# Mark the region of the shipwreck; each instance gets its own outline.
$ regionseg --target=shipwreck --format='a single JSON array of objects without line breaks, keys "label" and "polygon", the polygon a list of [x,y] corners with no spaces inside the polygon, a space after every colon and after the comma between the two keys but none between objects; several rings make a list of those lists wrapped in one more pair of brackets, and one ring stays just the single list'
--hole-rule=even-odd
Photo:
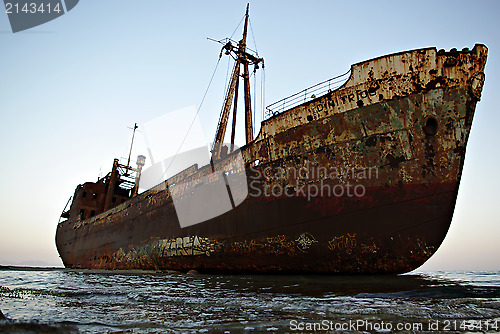
[{"label": "shipwreck", "polygon": [[[453,215],[469,136],[477,103],[481,96],[487,52],[487,47],[478,43],[471,49],[445,51],[434,48],[424,48],[391,54],[354,64],[347,73],[323,82],[268,106],[258,134],[254,135],[248,66],[262,66],[263,59],[248,50],[246,43],[248,16],[248,6],[242,39],[238,42],[226,40],[222,50],[236,59],[212,148],[210,163],[202,166],[194,165],[142,193],[138,189],[145,158],[139,155],[136,167],[114,161],[111,172],[96,182],[88,182],[77,186],[69,209],[64,211],[56,232],[56,245],[64,265],[70,268],[133,269],[172,270],[217,273],[403,273],[419,267],[434,254],[447,234]],[[192,199],[199,184],[209,190],[217,183],[227,186],[227,196],[213,196],[203,213],[225,201],[229,208],[212,211],[206,219],[190,216],[195,208],[176,206],[175,198]],[[236,113],[240,80],[243,81],[246,144],[237,150],[233,148],[235,127],[233,123],[230,144],[223,144],[231,112]]]}]

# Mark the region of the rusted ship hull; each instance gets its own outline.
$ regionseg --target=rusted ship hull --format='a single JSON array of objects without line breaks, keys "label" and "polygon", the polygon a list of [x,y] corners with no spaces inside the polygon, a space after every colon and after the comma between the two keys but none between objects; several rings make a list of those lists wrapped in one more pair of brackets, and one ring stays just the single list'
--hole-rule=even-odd
[{"label": "rusted ship hull", "polygon": [[[187,271],[193,269],[203,272],[258,273],[397,273],[410,271],[424,263],[440,245],[446,234],[453,212],[456,185],[447,185],[444,194],[442,186],[376,189],[370,189],[373,198],[364,202],[329,199],[310,202],[302,198],[285,198],[268,202],[250,200],[239,209],[228,213],[217,219],[192,228],[174,230],[164,222],[176,214],[170,204],[163,206],[157,214],[165,219],[144,219],[139,209],[129,211],[129,215],[137,214],[136,219],[127,219],[120,215],[100,226],[96,224],[80,229],[85,232],[71,244],[73,250],[65,259],[65,267],[88,268],[125,269],[136,268],[158,270],[165,269]],[[259,220],[254,219],[256,211],[261,212]],[[150,236],[165,236],[158,240]],[[61,232],[74,235],[73,231]],[[342,210],[332,209],[341,206]],[[328,210],[331,216],[324,215]]]},{"label": "rusted ship hull", "polygon": [[[149,190],[89,219],[70,218],[58,225],[56,236],[57,248],[66,267],[77,268],[198,270],[202,272],[251,273],[404,273],[419,267],[436,251],[445,237],[452,219],[465,155],[465,150],[477,102],[481,94],[487,50],[483,45],[476,45],[473,50],[438,52],[432,48],[391,55],[353,65],[349,79],[342,87],[272,116],[262,123],[261,131],[255,140],[241,149],[246,168],[248,195],[243,203],[218,217],[184,228],[180,226],[168,186]],[[210,174],[212,170],[206,166],[195,171],[197,176]],[[225,165],[224,158],[214,164]]]}]

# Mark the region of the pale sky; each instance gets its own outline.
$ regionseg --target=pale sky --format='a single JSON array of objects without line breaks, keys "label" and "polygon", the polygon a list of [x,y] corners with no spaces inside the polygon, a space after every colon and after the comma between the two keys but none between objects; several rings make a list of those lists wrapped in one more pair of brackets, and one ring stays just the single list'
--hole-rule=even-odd
[{"label": "pale sky", "polygon": [[[3,179],[0,196],[0,264],[15,264],[27,261],[42,261],[49,265],[62,265],[55,247],[54,237],[59,215],[78,184],[96,179],[110,170],[114,158],[127,157],[132,127],[135,122],[143,124],[168,112],[200,104],[218,59],[220,45],[207,40],[229,37],[243,18],[246,1],[82,0],[73,10],[57,19],[29,30],[13,34],[6,13],[0,13],[0,110],[2,129],[0,133],[1,174]],[[250,3],[251,30],[248,43],[265,59],[265,105],[269,104],[317,83],[346,72],[353,63],[396,52],[432,46],[442,49],[473,47],[475,43],[484,43],[489,49],[483,98],[478,104],[468,146],[463,175],[454,216],[447,238],[436,254],[420,270],[500,270],[500,220],[498,212],[500,183],[496,167],[500,165],[497,135],[500,117],[495,96],[500,90],[500,64],[498,54],[500,47],[500,4],[494,1],[281,1],[257,0]],[[221,106],[228,64],[224,57],[199,115],[203,130],[209,141],[213,138]],[[257,100],[256,120],[261,120],[261,102]],[[139,143],[131,156],[144,154]],[[238,40],[241,34],[241,26],[232,38]]]}]

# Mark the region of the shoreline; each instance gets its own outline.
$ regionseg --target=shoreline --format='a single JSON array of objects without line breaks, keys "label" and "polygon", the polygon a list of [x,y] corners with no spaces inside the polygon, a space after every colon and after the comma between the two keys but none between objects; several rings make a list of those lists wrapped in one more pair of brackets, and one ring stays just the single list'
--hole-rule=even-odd
[{"label": "shoreline", "polygon": [[182,273],[180,272],[171,270],[159,271],[152,270],[130,269],[112,269],[114,270],[106,269],[88,269],[80,268],[82,269],[59,267],[44,267],[24,266],[4,265],[0,265],[0,271],[56,271],[71,272],[94,273],[110,273],[117,274],[115,273],[124,274],[157,274],[161,273],[166,274]]}]

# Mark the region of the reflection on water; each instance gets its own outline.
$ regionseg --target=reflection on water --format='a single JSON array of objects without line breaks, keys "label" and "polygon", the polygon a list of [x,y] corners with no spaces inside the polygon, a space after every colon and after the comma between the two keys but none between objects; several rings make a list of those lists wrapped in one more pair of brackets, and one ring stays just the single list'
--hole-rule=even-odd
[{"label": "reflection on water", "polygon": [[[0,309],[8,320],[0,320],[0,331],[24,331],[30,326],[45,327],[46,332],[135,332],[139,333],[184,332],[283,332],[306,331],[316,324],[318,331],[340,329],[340,325],[356,324],[356,329],[371,332],[383,332],[388,330],[379,325],[404,323],[415,326],[416,331],[428,329],[430,321],[438,322],[441,330],[493,331],[495,323],[500,321],[500,274],[487,272],[459,273],[443,272],[396,276],[269,276],[265,275],[233,276],[145,273],[51,270],[42,271],[0,270]],[[469,324],[480,324],[474,330]],[[350,331],[353,327],[343,329]]]}]

